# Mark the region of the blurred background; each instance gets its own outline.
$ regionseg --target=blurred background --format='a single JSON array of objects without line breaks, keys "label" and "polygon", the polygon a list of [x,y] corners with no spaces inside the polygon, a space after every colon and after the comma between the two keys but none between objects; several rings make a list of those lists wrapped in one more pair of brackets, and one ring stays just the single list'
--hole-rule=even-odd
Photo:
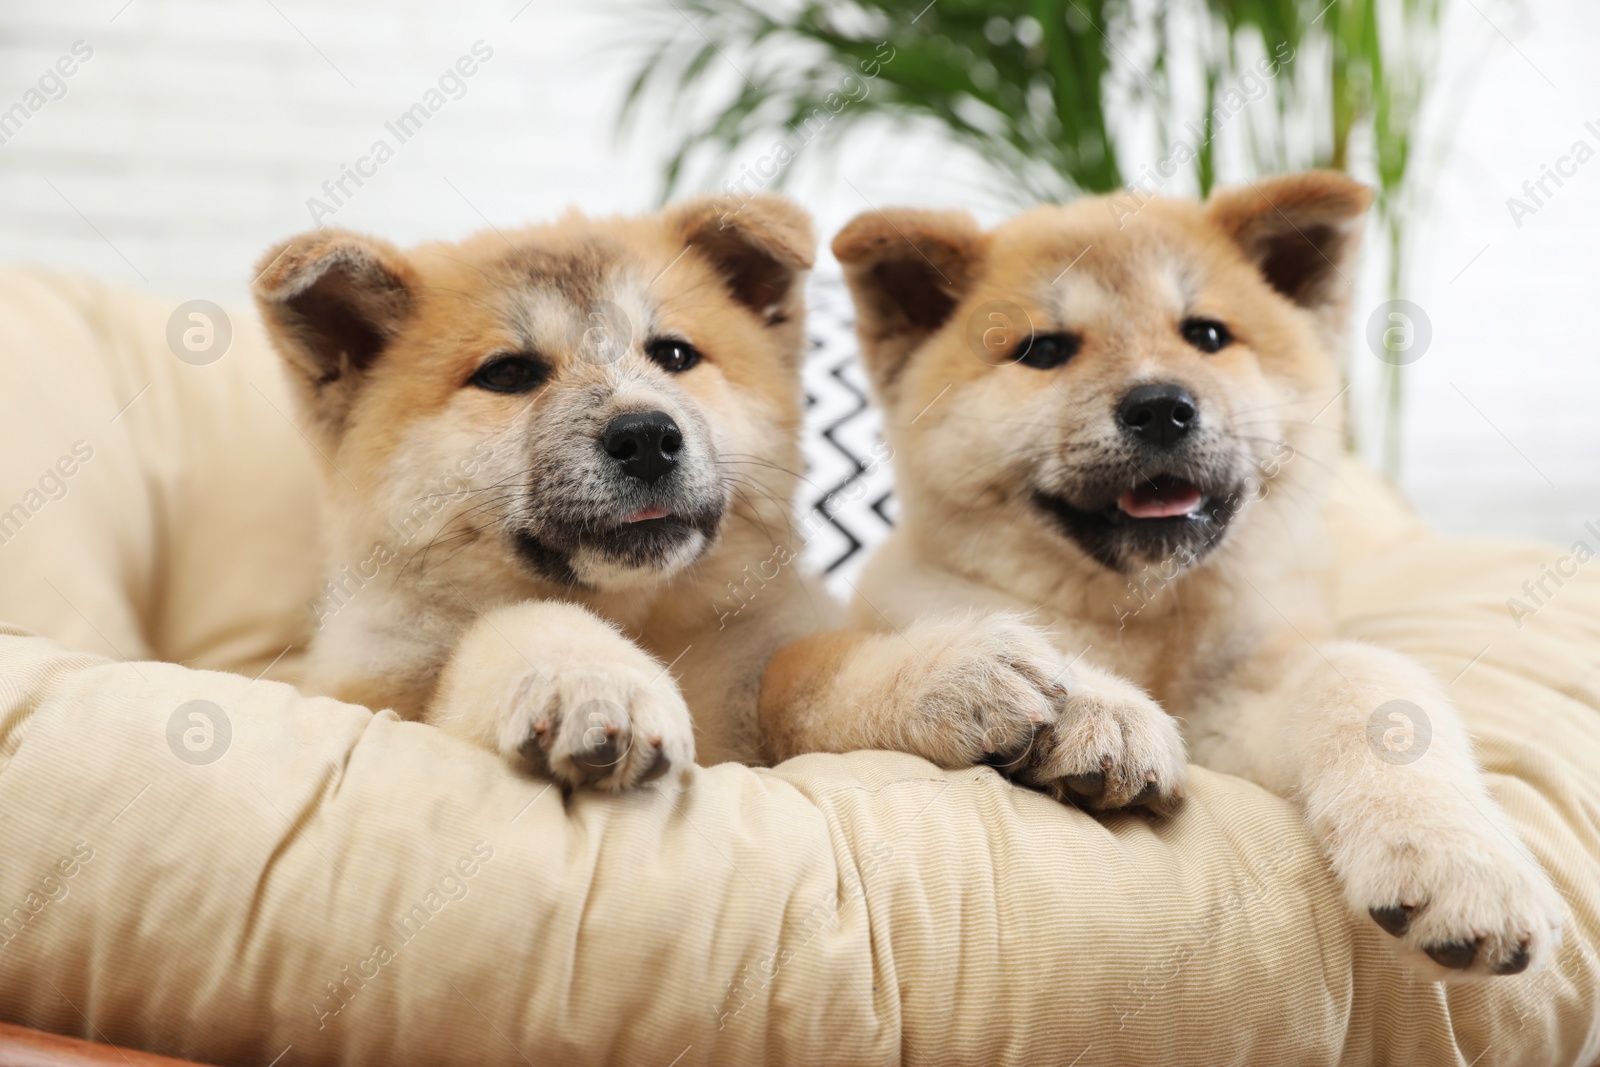
[{"label": "blurred background", "polygon": [[[1392,474],[1427,516],[1450,533],[1531,536],[1571,543],[1600,511],[1600,350],[1592,310],[1600,275],[1600,85],[1600,6],[1576,0],[1177,0],[858,3],[714,0],[469,0],[430,4],[369,0],[99,0],[43,5],[8,2],[0,15],[0,259],[76,270],[184,300],[243,301],[253,262],[272,241],[321,224],[368,230],[405,244],[550,217],[572,206],[596,213],[653,209],[664,197],[726,186],[785,188],[815,212],[824,243],[850,216],[876,205],[964,206],[991,223],[1030,203],[1124,184],[1178,196],[1305,165],[1341,166],[1381,189],[1352,322],[1348,370],[1354,448]],[[862,406],[838,267],[825,252],[816,272],[812,404],[814,481],[836,490],[835,522],[811,549],[820,566],[840,562],[893,516],[885,472],[857,469],[876,427]]]}]

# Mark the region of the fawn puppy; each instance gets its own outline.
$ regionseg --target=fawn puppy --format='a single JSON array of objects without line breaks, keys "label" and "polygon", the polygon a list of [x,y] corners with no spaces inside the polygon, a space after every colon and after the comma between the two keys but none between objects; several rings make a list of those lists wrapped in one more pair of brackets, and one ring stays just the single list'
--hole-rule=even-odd
[{"label": "fawn puppy", "polygon": [[[1487,790],[1463,726],[1439,683],[1418,663],[1387,649],[1340,639],[1333,625],[1322,504],[1342,444],[1339,361],[1368,189],[1337,173],[1309,172],[1217,192],[1206,203],[1150,198],[1135,209],[1126,195],[1037,208],[986,233],[966,213],[899,210],[861,214],[833,242],[855,299],[861,345],[892,448],[903,522],[867,565],[854,614],[863,626],[914,631],[952,612],[1025,613],[1048,631],[1053,657],[1019,644],[1015,656],[1072,693],[1027,747],[1013,734],[1007,772],[1098,809],[1172,796],[1183,743],[1156,722],[1182,723],[1195,760],[1298,800],[1357,914],[1372,917],[1424,974],[1437,979],[1513,974],[1544,961],[1558,944],[1564,913],[1559,897]],[[856,707],[855,739],[948,760],[950,754],[890,705]],[[1431,741],[1416,759],[1396,758],[1375,740],[1390,723],[1385,706],[1431,724]],[[792,715],[773,725],[794,751],[825,744],[828,729]],[[843,639],[819,633],[803,644],[846,649]]]}]

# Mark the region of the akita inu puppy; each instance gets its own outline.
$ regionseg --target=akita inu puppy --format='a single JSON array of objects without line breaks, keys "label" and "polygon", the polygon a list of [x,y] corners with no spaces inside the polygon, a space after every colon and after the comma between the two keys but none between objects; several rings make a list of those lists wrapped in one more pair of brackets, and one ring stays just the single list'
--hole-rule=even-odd
[{"label": "akita inu puppy", "polygon": [[[1332,619],[1320,507],[1342,444],[1339,360],[1368,189],[1336,173],[1310,172],[1216,193],[1207,203],[1109,198],[1039,208],[986,233],[964,213],[897,210],[858,216],[832,244],[853,292],[865,362],[885,416],[904,522],[867,565],[855,611],[862,624],[900,626],[952,609],[1002,609],[1038,618],[1093,700],[1087,714],[1062,713],[1012,769],[1023,780],[1058,776],[1063,747],[1082,769],[1064,784],[1092,805],[1124,805],[1183,753],[1177,736],[1154,726],[1160,707],[1183,724],[1196,761],[1298,800],[1357,914],[1373,918],[1431,978],[1514,974],[1545,961],[1560,941],[1562,901],[1487,790],[1462,724],[1440,684],[1420,665],[1392,651],[1338,638]],[[1432,732],[1421,753],[1391,753],[1378,740],[1390,725],[1386,704]],[[856,731],[883,745],[908,736],[889,707]],[[1110,694],[1107,670],[1137,683]],[[1054,672],[1061,655],[1032,664],[1036,674]]]},{"label": "akita inu puppy", "polygon": [[[304,684],[309,690],[427,720],[569,785],[628,788],[701,758],[755,762],[764,752],[755,715],[764,667],[775,651],[843,615],[797,568],[802,543],[790,510],[802,465],[803,280],[815,250],[808,216],[783,198],[758,197],[734,209],[707,198],[644,217],[596,220],[573,214],[555,224],[401,251],[387,242],[329,229],[291,239],[265,256],[253,289],[267,328],[290,373],[304,433],[325,460],[329,570]],[[831,660],[789,656],[790,701],[767,701],[780,722],[841,690],[893,686],[897,702],[941,698],[956,708],[995,689],[968,680],[1012,676],[1007,627],[963,634],[935,671],[880,655],[893,680],[862,670],[838,675]],[[1044,722],[1050,707],[1039,700],[1014,714]],[[750,589],[746,571],[764,564],[760,589]],[[857,638],[868,649],[887,642],[874,633]],[[726,610],[731,589],[740,594],[737,614]]]}]

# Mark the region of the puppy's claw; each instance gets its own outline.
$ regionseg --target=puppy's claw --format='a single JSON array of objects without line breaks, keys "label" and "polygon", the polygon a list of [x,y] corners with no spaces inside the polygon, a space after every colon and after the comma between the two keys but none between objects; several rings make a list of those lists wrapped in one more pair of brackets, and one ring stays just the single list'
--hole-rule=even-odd
[{"label": "puppy's claw", "polygon": [[1170,816],[1175,814],[1184,806],[1185,798],[1181,792],[1175,789],[1164,798],[1158,797],[1147,803],[1146,808],[1153,813],[1160,816]]},{"label": "puppy's claw", "polygon": [[552,777],[550,765],[543,743],[543,731],[536,728],[536,732],[525,740],[518,748],[519,755],[525,760],[536,775],[545,778]]},{"label": "puppy's claw", "polygon": [[1418,909],[1404,904],[1396,904],[1391,906],[1368,908],[1369,915],[1378,926],[1392,936],[1398,938],[1404,936],[1408,930],[1413,916]]},{"label": "puppy's claw", "polygon": [[605,731],[605,739],[598,744],[574,754],[573,762],[586,784],[599,781],[604,778],[624,755],[623,746],[619,743],[615,727]]},{"label": "puppy's claw", "polygon": [[1525,943],[1519,946],[1512,956],[1494,967],[1493,974],[1504,976],[1519,974],[1527,968],[1531,958],[1527,944]]},{"label": "puppy's claw", "polygon": [[1077,796],[1085,800],[1092,801],[1097,799],[1103,795],[1105,787],[1105,775],[1100,772],[1087,773],[1065,776],[1063,780],[1069,790]]},{"label": "puppy's claw", "polygon": [[653,760],[637,781],[641,783],[652,781],[664,776],[671,769],[672,763],[666,752],[659,747],[659,741]]}]

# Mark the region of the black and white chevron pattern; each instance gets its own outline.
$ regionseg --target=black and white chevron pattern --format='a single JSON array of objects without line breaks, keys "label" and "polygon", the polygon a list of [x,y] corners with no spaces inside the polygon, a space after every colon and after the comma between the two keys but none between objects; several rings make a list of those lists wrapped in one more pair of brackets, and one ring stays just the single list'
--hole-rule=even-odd
[{"label": "black and white chevron pattern", "polygon": [[832,592],[846,598],[868,551],[884,538],[895,519],[891,470],[877,458],[882,454],[879,413],[870,405],[865,375],[858,359],[853,310],[843,279],[836,275],[814,275],[808,287],[808,329],[809,349],[803,375],[807,409],[805,451],[810,470],[801,503],[810,513],[801,528],[810,531],[803,558],[806,566],[824,576]]}]

